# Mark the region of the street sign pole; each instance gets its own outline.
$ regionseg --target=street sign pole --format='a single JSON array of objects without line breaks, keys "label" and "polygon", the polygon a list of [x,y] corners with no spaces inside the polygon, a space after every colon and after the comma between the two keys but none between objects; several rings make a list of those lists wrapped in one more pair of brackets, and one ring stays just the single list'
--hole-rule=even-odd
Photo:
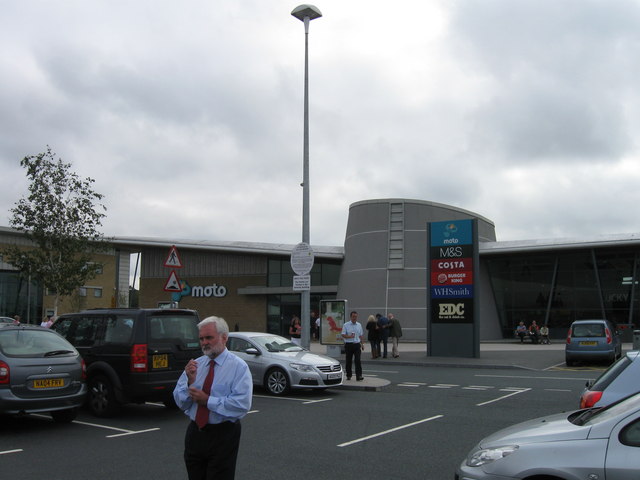
[{"label": "street sign pole", "polygon": [[[309,274],[313,266],[314,260],[314,254],[309,244],[305,242],[300,242],[293,250],[291,257],[291,266],[295,274],[299,276],[305,276]],[[301,343],[303,347],[309,349],[310,345],[310,280],[301,293],[301,324],[302,328]]]}]

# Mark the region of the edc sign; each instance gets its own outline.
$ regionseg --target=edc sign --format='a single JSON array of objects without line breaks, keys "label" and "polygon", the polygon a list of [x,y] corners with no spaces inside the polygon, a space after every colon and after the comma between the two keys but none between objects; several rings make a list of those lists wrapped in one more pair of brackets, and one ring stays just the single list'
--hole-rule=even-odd
[{"label": "edc sign", "polygon": [[474,319],[473,311],[474,295],[474,269],[473,220],[459,220],[443,222],[431,222],[430,227],[430,238],[429,251],[430,263],[429,286],[432,323],[473,323]]}]

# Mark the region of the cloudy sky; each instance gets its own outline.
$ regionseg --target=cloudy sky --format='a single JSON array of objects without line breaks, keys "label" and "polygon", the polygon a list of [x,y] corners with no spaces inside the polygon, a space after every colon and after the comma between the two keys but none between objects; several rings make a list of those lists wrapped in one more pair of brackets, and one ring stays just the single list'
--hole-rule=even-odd
[{"label": "cloudy sky", "polygon": [[[640,232],[640,0],[402,0],[320,0],[315,4],[324,15],[310,24],[310,78],[311,244],[343,245],[349,204],[375,198],[408,198],[435,201],[474,211],[494,221],[499,241]],[[25,0],[4,2],[0,22],[0,225],[8,226],[12,205],[27,193],[27,180],[19,159],[45,150],[48,145],[82,177],[92,177],[108,208],[102,231],[106,236],[145,236],[189,239],[297,243],[301,238],[304,41],[304,25],[289,14],[298,4],[280,0]]]}]

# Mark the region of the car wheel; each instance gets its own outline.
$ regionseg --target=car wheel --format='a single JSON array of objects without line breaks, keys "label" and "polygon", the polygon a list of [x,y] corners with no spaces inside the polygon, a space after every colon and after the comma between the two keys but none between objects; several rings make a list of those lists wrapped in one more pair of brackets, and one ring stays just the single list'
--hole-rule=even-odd
[{"label": "car wheel", "polygon": [[119,407],[115,398],[114,388],[111,382],[105,377],[100,375],[94,377],[89,380],[88,403],[90,410],[95,416],[102,417],[109,417],[116,413]]},{"label": "car wheel", "polygon": [[278,368],[273,368],[268,371],[265,377],[264,385],[268,392],[273,395],[283,395],[289,392],[290,387],[288,378],[286,374],[282,369]]},{"label": "car wheel", "polygon": [[51,411],[50,414],[53,420],[57,423],[70,423],[76,418],[77,414],[77,408],[70,408],[72,409],[59,410],[55,411]]},{"label": "car wheel", "polygon": [[575,364],[575,362],[567,357],[565,361],[566,365],[570,367],[570,366],[574,366]]}]

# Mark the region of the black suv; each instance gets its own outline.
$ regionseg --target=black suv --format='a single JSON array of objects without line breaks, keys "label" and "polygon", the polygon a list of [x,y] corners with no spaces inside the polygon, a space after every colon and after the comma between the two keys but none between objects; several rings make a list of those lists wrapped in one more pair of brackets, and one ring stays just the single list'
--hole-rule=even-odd
[{"label": "black suv", "polygon": [[199,334],[197,326],[199,319],[196,311],[181,309],[116,309],[87,310],[82,312],[61,315],[52,328],[74,345],[84,359],[87,369],[88,395],[87,402],[92,412],[99,417],[112,416],[123,403],[142,403],[146,401],[161,401],[168,407],[175,407],[172,394],[174,387],[188,360],[200,356]]}]

